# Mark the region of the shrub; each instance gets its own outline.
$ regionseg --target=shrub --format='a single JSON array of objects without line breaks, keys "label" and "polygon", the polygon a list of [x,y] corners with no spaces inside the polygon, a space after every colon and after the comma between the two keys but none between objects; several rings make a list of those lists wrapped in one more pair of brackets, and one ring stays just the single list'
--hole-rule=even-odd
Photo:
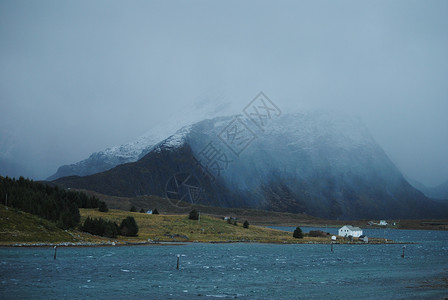
[{"label": "shrub", "polygon": [[137,212],[137,210],[135,206],[132,206],[130,210],[130,212]]},{"label": "shrub", "polygon": [[301,229],[302,228],[298,227],[294,230],[293,235],[293,237],[296,238],[301,239],[303,238],[303,234]]},{"label": "shrub", "polygon": [[158,210],[156,209],[154,209],[152,214],[159,214]]},{"label": "shrub", "polygon": [[198,220],[199,218],[199,213],[195,210],[191,210],[193,211],[190,211],[189,215],[189,219],[194,220]]},{"label": "shrub", "polygon": [[145,213],[145,211],[142,207],[141,210],[138,212],[142,213]]},{"label": "shrub", "polygon": [[108,208],[106,203],[103,201],[99,201],[98,210],[101,212],[108,212]]},{"label": "shrub", "polygon": [[308,236],[313,237],[323,237],[327,236],[327,233],[320,230],[313,230],[309,232]]},{"label": "shrub", "polygon": [[139,230],[135,220],[133,217],[129,216],[126,219],[122,220],[120,227],[120,234],[124,236],[137,236],[138,230]]},{"label": "shrub", "polygon": [[249,223],[246,219],[245,222],[243,224],[243,228],[247,228],[245,229],[249,228]]}]

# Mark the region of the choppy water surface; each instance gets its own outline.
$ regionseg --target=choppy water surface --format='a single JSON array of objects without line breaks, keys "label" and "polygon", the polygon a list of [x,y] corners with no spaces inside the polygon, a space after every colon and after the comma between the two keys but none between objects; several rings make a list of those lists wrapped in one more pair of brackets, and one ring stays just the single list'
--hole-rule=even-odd
[{"label": "choppy water surface", "polygon": [[[402,241],[417,242],[406,247],[405,258],[401,258],[402,245],[336,245],[332,254],[329,245],[213,244],[191,244],[183,246],[150,246],[83,248],[59,248],[57,260],[53,259],[53,248],[0,248],[0,299],[42,298],[47,299],[76,298],[94,298],[121,299],[125,298],[150,299],[210,299],[215,298],[270,299],[325,298],[329,299],[364,298],[378,299],[383,298],[442,298],[448,296],[446,281],[448,277],[448,232],[396,230],[375,230],[366,234]],[[181,254],[180,270],[176,270],[176,254]]]}]

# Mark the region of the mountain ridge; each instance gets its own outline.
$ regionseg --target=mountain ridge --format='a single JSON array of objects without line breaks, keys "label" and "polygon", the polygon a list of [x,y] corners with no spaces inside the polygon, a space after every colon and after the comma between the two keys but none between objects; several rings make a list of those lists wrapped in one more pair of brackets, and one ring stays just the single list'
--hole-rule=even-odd
[{"label": "mountain ridge", "polygon": [[65,165],[59,167],[56,173],[48,177],[46,180],[52,181],[62,177],[76,175],[81,176],[85,176],[109,170],[118,165],[136,161],[145,155],[150,151],[152,146],[156,144],[156,139],[152,137],[144,136],[132,142],[118,146],[110,147],[102,151],[95,152],[85,159],[73,164]]},{"label": "mountain ridge", "polygon": [[162,122],[155,125],[147,132],[135,140],[128,143],[117,146],[110,147],[103,150],[92,153],[89,157],[76,163],[60,166],[56,172],[47,178],[47,180],[55,180],[61,177],[71,176],[75,175],[80,176],[85,176],[109,170],[116,166],[126,163],[134,162],[140,159],[150,151],[154,145],[166,139],[166,137],[176,133],[179,127],[194,123],[198,121],[198,116],[205,116],[212,118],[227,111],[231,111],[231,105],[228,101],[227,96],[221,92],[216,91],[199,96],[195,101],[179,108],[178,110],[171,112],[169,116]]},{"label": "mountain ridge", "polygon": [[[271,121],[263,131],[259,130],[247,119],[240,115],[208,119],[183,128],[176,133],[153,147],[151,151],[138,161],[118,166],[108,171],[85,177],[73,177],[57,179],[55,183],[68,187],[88,189],[115,196],[132,196],[149,194],[168,197],[167,190],[179,196],[188,191],[191,202],[207,201],[203,204],[227,207],[247,207],[300,213],[329,218],[388,218],[392,217],[409,218],[444,216],[446,211],[438,209],[437,205],[409,184],[360,121],[324,112],[285,114]],[[239,124],[247,129],[250,138],[242,151],[231,148],[225,138],[232,135],[226,132],[230,125]],[[210,149],[218,151],[225,168],[218,168],[207,161],[206,153],[210,154]],[[170,191],[172,183],[186,179],[194,180],[189,187],[176,187]],[[192,199],[191,192],[199,190],[202,197]]]},{"label": "mountain ridge", "polygon": [[407,178],[408,182],[417,189],[424,193],[427,197],[437,200],[444,201],[448,201],[448,180],[436,186],[430,187],[427,186],[413,179],[409,178]]}]

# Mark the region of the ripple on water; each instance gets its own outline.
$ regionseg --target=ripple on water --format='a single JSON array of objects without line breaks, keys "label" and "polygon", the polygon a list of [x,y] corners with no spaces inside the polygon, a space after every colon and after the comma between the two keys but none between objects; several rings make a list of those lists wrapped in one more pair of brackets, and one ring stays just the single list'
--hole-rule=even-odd
[{"label": "ripple on water", "polygon": [[[171,294],[173,299],[195,298],[199,294],[212,298],[242,298],[267,299],[271,298],[286,299],[295,299],[308,296],[312,298],[367,298],[373,294],[378,298],[387,298],[398,293],[405,298],[442,298],[447,291],[425,288],[411,289],[406,287],[417,286],[425,279],[439,276],[448,264],[448,237],[446,233],[435,235],[436,239],[410,246],[406,250],[406,259],[401,259],[401,245],[366,245],[354,247],[339,245],[332,254],[327,245],[313,245],[217,244],[193,244],[180,247],[130,247],[104,248],[64,248],[58,251],[58,260],[54,262],[52,256],[40,249],[0,249],[0,299],[30,298],[30,295],[40,295],[44,298],[100,298],[107,289],[110,298],[117,298],[125,292],[132,298],[143,298],[166,299]],[[176,256],[180,252],[188,258],[181,260],[181,270],[176,270]],[[406,232],[407,239],[426,240],[414,232]],[[391,239],[399,232],[387,232]]]}]

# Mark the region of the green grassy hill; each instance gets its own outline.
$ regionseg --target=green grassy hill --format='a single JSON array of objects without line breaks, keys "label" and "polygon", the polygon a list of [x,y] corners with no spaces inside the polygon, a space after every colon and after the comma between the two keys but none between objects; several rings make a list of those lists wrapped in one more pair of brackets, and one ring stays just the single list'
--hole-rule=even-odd
[{"label": "green grassy hill", "polygon": [[[128,215],[134,217],[139,228],[138,237],[134,238],[136,241],[141,240],[165,241],[216,242],[273,242],[280,243],[284,242],[291,243],[298,242],[293,238],[291,233],[257,226],[250,225],[248,229],[243,228],[244,219],[238,221],[237,225],[229,224],[224,220],[214,217],[205,215],[201,215],[200,220],[192,220],[188,219],[188,215],[151,215],[144,213],[129,212],[121,210],[111,210],[107,213],[103,213],[93,209],[80,209],[82,222],[89,216],[95,218],[100,218],[113,221],[119,225]],[[126,240],[133,240],[129,238],[122,238]]]},{"label": "green grassy hill", "polygon": [[0,246],[19,244],[25,244],[29,245],[38,244],[51,244],[72,243],[88,245],[91,244],[103,244],[108,242],[108,239],[73,230],[68,231],[61,229],[54,223],[46,220],[34,215],[11,208],[6,209],[5,205],[0,205]]},{"label": "green grassy hill", "polygon": [[78,240],[69,233],[59,228],[53,223],[34,215],[17,210],[13,208],[6,209],[4,205],[0,205],[0,244],[10,244],[11,242],[18,243],[29,243],[46,242],[50,243],[63,242],[77,242]]},{"label": "green grassy hill", "polygon": [[[149,239],[154,241],[169,242],[175,241],[180,242],[259,242],[287,243],[304,242],[309,240],[297,240],[292,237],[291,233],[250,225],[248,229],[244,228],[240,220],[237,225],[229,224],[225,221],[211,216],[201,216],[200,221],[189,220],[187,215],[150,215],[142,213],[134,213],[121,210],[110,210],[107,214],[94,209],[80,209],[82,222],[89,216],[113,221],[118,224],[128,216],[133,216],[139,227],[139,236],[132,238],[119,236],[116,240],[120,243],[127,242],[145,242]],[[107,239],[75,231],[66,231],[59,228],[53,223],[33,215],[12,208],[6,209],[4,205],[0,205],[0,245],[7,245],[24,243],[29,244],[43,243],[48,244],[52,243],[105,242]]]},{"label": "green grassy hill", "polygon": [[129,211],[132,206],[136,207],[138,212],[142,207],[145,211],[149,209],[156,209],[162,214],[170,215],[181,214],[188,214],[193,208],[205,214],[219,218],[226,216],[236,217],[243,222],[248,219],[249,224],[269,226],[312,226],[316,224],[330,224],[325,220],[304,214],[298,214],[270,211],[253,209],[235,208],[228,208],[200,205],[183,202],[177,202],[175,205],[165,198],[151,195],[132,197],[123,197],[111,196],[85,190],[80,190],[107,203],[109,208]]},{"label": "green grassy hill", "polygon": [[[200,220],[190,220],[186,214],[180,215],[152,215],[121,210],[111,210],[107,212],[100,212],[96,209],[80,209],[82,223],[88,217],[101,218],[115,222],[119,225],[128,215],[134,217],[139,228],[138,237],[126,237],[120,236],[115,239],[109,239],[92,235],[74,230],[68,231],[60,229],[53,223],[33,215],[0,205],[0,245],[29,244],[27,245],[41,244],[77,243],[75,245],[98,245],[111,244],[113,240],[117,245],[131,243],[145,243],[149,241],[170,242],[248,242],[271,243],[330,243],[330,236],[320,237],[310,237],[306,236],[302,239],[296,239],[292,237],[292,233],[258,226],[250,225],[248,229],[242,226],[245,219],[238,220],[237,225],[229,224],[225,220],[207,215],[201,215]],[[372,242],[382,243],[384,241],[372,239]],[[347,243],[341,238],[337,242]]]}]

